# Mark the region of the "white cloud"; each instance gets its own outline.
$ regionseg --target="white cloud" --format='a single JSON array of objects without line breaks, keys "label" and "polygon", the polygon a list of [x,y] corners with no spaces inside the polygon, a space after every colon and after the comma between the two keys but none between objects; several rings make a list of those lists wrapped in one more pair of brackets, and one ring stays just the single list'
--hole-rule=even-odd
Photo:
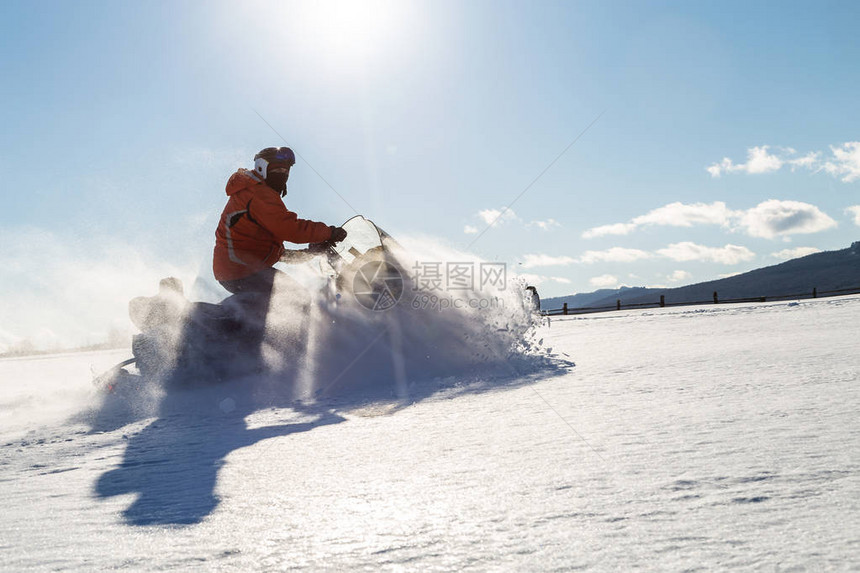
[{"label": "white cloud", "polygon": [[743,166],[737,166],[739,170],[743,170],[751,174],[767,173],[779,170],[783,166],[784,161],[775,155],[768,153],[768,146],[753,147],[748,151],[748,162]]},{"label": "white cloud", "polygon": [[836,226],[836,222],[813,205],[795,201],[768,200],[745,212],[740,219],[740,226],[750,235],[754,237],[773,238],[778,235],[803,234],[816,233]]},{"label": "white cloud", "polygon": [[690,227],[696,224],[712,224],[729,227],[731,220],[739,214],[730,210],[724,202],[717,201],[709,204],[704,203],[686,204],[679,202],[674,202],[652,210],[644,215],[635,217],[628,223],[622,223],[599,226],[588,230],[582,234],[582,238],[593,238],[608,235],[627,235],[641,226],[648,225]]},{"label": "white cloud", "polygon": [[742,164],[734,164],[730,158],[724,158],[720,163],[716,163],[706,168],[712,177],[718,177],[724,172],[730,173],[739,172],[744,172],[752,174],[758,174],[771,172],[779,170],[785,162],[782,158],[768,151],[770,146],[765,145],[753,147],[748,149],[748,153],[747,162]]},{"label": "white cloud", "polygon": [[840,176],[843,182],[852,182],[860,179],[860,142],[857,141],[853,142],[845,142],[841,147],[831,146],[830,148],[833,154],[833,159],[824,163],[823,168],[826,172],[837,177]]},{"label": "white cloud", "polygon": [[[528,228],[535,227],[541,230],[547,231],[553,228],[563,226],[557,220],[550,218],[543,220],[535,220],[525,223],[512,209],[506,208],[502,209],[489,208],[480,211],[474,215],[486,226],[497,227],[506,223],[515,222]],[[480,231],[475,225],[466,225],[463,231],[467,234],[476,234]]]},{"label": "white cloud", "polygon": [[493,209],[486,209],[481,211],[477,214],[480,219],[483,220],[486,225],[495,226],[502,224],[502,223],[518,219],[515,213],[512,209],[505,209],[501,210]]},{"label": "white cloud", "polygon": [[735,211],[728,208],[724,202],[686,204],[678,202],[668,204],[653,210],[644,215],[633,218],[630,223],[623,223],[593,228],[582,234],[585,239],[612,234],[627,234],[641,226],[648,225],[686,227],[705,224],[716,225],[733,230],[740,229],[751,236],[769,238],[794,234],[819,232],[835,226],[836,222],[813,205],[801,202],[776,200],[764,201],[752,209]]},{"label": "white cloud", "polygon": [[771,254],[772,257],[785,260],[793,259],[820,252],[820,249],[812,247],[798,247],[793,249],[785,249]]},{"label": "white cloud", "polygon": [[724,202],[719,201],[709,204],[702,203],[684,204],[680,202],[671,203],[653,210],[646,214],[633,219],[632,224],[637,226],[644,225],[654,225],[688,227],[698,224],[713,224],[727,226],[734,213],[728,209]]},{"label": "white cloud", "polygon": [[633,231],[637,228],[637,225],[628,223],[619,223],[617,224],[605,225],[593,228],[586,231],[582,234],[582,237],[587,239],[609,235],[626,235]]},{"label": "white cloud", "polygon": [[579,262],[588,264],[598,262],[632,262],[653,257],[650,253],[637,249],[631,249],[618,247],[614,247],[607,250],[601,251],[587,251],[580,257]]},{"label": "white cloud", "polygon": [[786,160],[786,163],[791,166],[792,171],[794,171],[800,167],[810,169],[814,169],[819,164],[821,152],[811,152],[806,155],[799,158]]},{"label": "white cloud", "polygon": [[662,256],[681,262],[691,261],[714,262],[724,264],[736,264],[740,262],[750,260],[756,256],[746,247],[729,244],[723,247],[708,247],[689,242],[674,243],[656,252]]},{"label": "white cloud", "polygon": [[724,158],[721,163],[715,163],[705,169],[711,176],[715,178],[719,177],[723,171],[727,171],[731,168],[732,164],[731,160],[727,158]]},{"label": "white cloud", "polygon": [[591,278],[589,281],[592,286],[596,288],[612,288],[618,286],[618,278],[612,275],[605,274],[595,277]]},{"label": "white cloud", "polygon": [[535,226],[542,230],[548,230],[554,227],[561,227],[561,224],[554,219],[550,218],[545,221],[533,221],[528,224],[528,226]]},{"label": "white cloud", "polygon": [[773,172],[787,165],[793,172],[801,168],[815,172],[823,171],[848,183],[860,180],[860,141],[851,141],[830,146],[830,156],[824,160],[822,151],[811,151],[800,157],[794,157],[797,153],[795,149],[789,147],[779,148],[777,152],[771,154],[769,145],[748,148],[747,163],[737,164],[729,158],[724,158],[719,162],[706,167],[706,171],[713,177],[719,177],[724,173],[740,173],[757,174]]},{"label": "white cloud", "polygon": [[691,279],[692,275],[689,272],[681,270],[675,270],[672,274],[667,276],[667,279],[671,282],[680,282]]},{"label": "white cloud", "polygon": [[855,206],[851,206],[845,209],[845,212],[853,217],[854,224],[860,226],[860,204]]},{"label": "white cloud", "polygon": [[528,284],[537,286],[549,282],[553,282],[561,284],[569,284],[573,281],[563,277],[549,276],[527,273],[520,273],[515,276],[520,279],[524,280]]},{"label": "white cloud", "polygon": [[524,255],[523,268],[530,268],[550,266],[565,266],[577,262],[577,260],[568,256],[554,256],[542,254],[529,254]]},{"label": "white cloud", "polygon": [[621,263],[628,263],[643,259],[653,258],[654,255],[643,250],[615,247],[602,251],[587,251],[579,258],[567,256],[555,256],[543,254],[527,254],[523,256],[522,268],[529,269],[538,267],[565,266],[577,263],[591,264],[600,262]]}]

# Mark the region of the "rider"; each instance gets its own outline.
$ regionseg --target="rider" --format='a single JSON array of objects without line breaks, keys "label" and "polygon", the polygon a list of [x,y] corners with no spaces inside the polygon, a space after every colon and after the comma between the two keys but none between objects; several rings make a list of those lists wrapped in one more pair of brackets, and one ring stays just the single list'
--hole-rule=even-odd
[{"label": "rider", "polygon": [[339,242],[346,238],[347,232],[342,228],[299,218],[285,207],[282,199],[287,193],[286,183],[296,156],[289,147],[268,147],[255,155],[254,171],[240,169],[229,178],[226,188],[228,199],[217,227],[213,261],[215,279],[231,293],[249,292],[271,294],[275,276],[284,275],[272,267],[285,253],[283,241],[295,243]]}]

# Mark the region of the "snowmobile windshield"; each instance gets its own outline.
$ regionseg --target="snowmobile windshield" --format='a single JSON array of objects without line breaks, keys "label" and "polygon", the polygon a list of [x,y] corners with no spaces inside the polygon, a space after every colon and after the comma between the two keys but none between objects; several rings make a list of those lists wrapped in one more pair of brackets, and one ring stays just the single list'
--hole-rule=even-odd
[{"label": "snowmobile windshield", "polygon": [[380,233],[375,224],[361,216],[357,216],[350,219],[341,226],[347,231],[347,236],[345,240],[335,245],[334,250],[347,264],[350,264],[356,259],[373,249],[382,247],[382,241]]}]

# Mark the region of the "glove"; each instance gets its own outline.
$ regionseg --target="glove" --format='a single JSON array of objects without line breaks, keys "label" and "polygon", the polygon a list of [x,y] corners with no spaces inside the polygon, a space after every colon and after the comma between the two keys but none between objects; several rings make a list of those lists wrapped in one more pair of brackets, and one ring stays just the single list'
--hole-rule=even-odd
[{"label": "glove", "polygon": [[337,227],[331,226],[331,236],[329,240],[334,243],[340,242],[344,240],[347,236],[347,231],[341,227]]}]

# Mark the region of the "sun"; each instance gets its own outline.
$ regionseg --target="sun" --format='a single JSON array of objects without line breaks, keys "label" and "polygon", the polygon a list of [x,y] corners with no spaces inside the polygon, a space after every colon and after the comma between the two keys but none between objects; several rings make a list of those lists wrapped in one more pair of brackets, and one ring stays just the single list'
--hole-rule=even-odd
[{"label": "sun", "polygon": [[307,45],[312,46],[317,51],[337,60],[354,62],[371,59],[393,48],[393,44],[402,33],[406,18],[404,12],[405,3],[388,0],[327,0],[314,2],[300,2],[292,5],[292,11],[298,21],[302,22],[306,32],[305,38]]},{"label": "sun", "polygon": [[295,74],[300,70],[321,76],[333,81],[352,81],[357,78],[389,73],[425,51],[428,40],[426,33],[429,15],[425,5],[401,0],[247,0],[240,3],[226,1],[219,13],[220,26],[229,39],[231,54],[246,54],[248,59],[253,59],[256,71],[284,65]]}]

